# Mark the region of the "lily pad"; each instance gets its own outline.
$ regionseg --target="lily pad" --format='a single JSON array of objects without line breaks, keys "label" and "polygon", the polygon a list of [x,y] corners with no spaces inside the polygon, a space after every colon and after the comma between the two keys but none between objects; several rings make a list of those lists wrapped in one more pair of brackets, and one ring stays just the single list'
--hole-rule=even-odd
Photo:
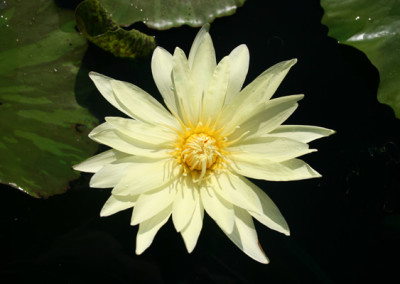
[{"label": "lily pad", "polygon": [[379,70],[380,76],[380,82],[378,92],[378,100],[382,103],[387,104],[394,109],[396,117],[400,119],[400,86],[399,82],[400,74],[400,0],[349,0],[345,1],[341,0],[321,0],[321,4],[325,11],[322,22],[329,27],[329,35],[335,38],[341,43],[353,46],[364,52],[372,63]]},{"label": "lily pad", "polygon": [[22,0],[7,0],[0,10],[0,64],[0,182],[10,185],[35,197],[46,197],[66,191],[69,182],[79,176],[70,166],[92,155],[98,147],[87,138],[88,131],[98,122],[88,111],[77,104],[74,91],[75,79],[81,61],[86,50],[86,40],[75,31],[73,11],[59,9],[53,1],[41,0],[36,1]]},{"label": "lily pad", "polygon": [[200,27],[206,23],[210,23],[216,18],[234,14],[237,8],[242,6],[246,0],[221,0],[217,1],[213,0],[99,0],[112,15],[112,18],[119,24],[127,26],[140,21],[144,23],[150,28],[162,30],[168,29],[174,27],[178,27],[185,24],[194,27]]},{"label": "lily pad", "polygon": [[154,37],[145,34],[133,29],[129,31],[123,29],[114,22],[104,8],[99,4],[98,0],[87,0],[80,3],[77,8],[75,15],[78,28],[87,39],[101,48],[119,57],[126,57],[130,58],[143,57],[149,55],[154,49],[156,45]]}]

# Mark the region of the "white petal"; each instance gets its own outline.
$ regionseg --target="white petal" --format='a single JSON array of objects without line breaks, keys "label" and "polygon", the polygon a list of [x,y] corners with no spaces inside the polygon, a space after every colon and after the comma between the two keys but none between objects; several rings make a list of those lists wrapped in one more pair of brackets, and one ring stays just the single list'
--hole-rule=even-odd
[{"label": "white petal", "polygon": [[132,165],[128,172],[117,184],[112,191],[113,194],[118,196],[135,195],[141,194],[158,188],[162,188],[171,183],[181,175],[181,171],[173,159],[167,159],[157,160],[139,156],[135,156],[131,158]]},{"label": "white petal", "polygon": [[[240,128],[235,131],[228,139],[235,139],[243,134],[243,133],[248,132],[248,134],[244,138],[248,139],[252,137],[258,137],[268,133],[273,130],[279,126],[295,111],[298,106],[297,102],[303,98],[303,95],[292,95],[278,98],[271,100],[263,104],[259,107],[258,112],[251,114],[242,115],[243,119],[240,125]],[[247,120],[243,120],[246,118],[247,116]]]},{"label": "white petal", "polygon": [[234,171],[239,174],[245,176],[252,178],[273,181],[287,181],[307,179],[312,178],[321,177],[321,175],[314,170],[307,164],[301,160],[295,159],[290,160],[283,162],[278,163],[260,159],[261,160],[245,161],[236,161],[233,163],[231,165]]},{"label": "white petal", "polygon": [[259,112],[259,108],[270,99],[291,67],[296,63],[297,59],[292,59],[292,60],[281,62],[273,66],[260,75],[251,83],[230,101],[230,103],[225,107],[221,117],[220,125],[225,125],[226,129],[228,130],[232,129],[248,118],[253,114]]},{"label": "white petal", "polygon": [[203,41],[204,38],[209,32],[210,25],[208,24],[204,24],[197,34],[194,40],[189,53],[189,57],[188,59],[190,68],[192,67],[195,56],[198,48]]},{"label": "white petal", "polygon": [[166,158],[170,156],[168,153],[169,150],[163,145],[158,145],[145,142],[126,135],[118,131],[109,123],[105,122],[94,129],[89,135],[91,139],[99,143],[106,145],[119,151],[133,155],[139,155],[149,157],[160,158]]},{"label": "white petal", "polygon": [[111,195],[102,208],[100,214],[101,217],[109,216],[118,212],[126,209],[131,208],[135,205],[136,200],[139,196],[120,197],[116,197],[118,196]]},{"label": "white petal", "polygon": [[240,208],[235,206],[234,208],[235,220],[235,225],[233,231],[230,233],[224,232],[231,240],[237,246],[245,253],[252,258],[257,261],[261,263],[267,264],[269,261],[261,247],[258,240],[257,233],[255,229],[253,221],[250,215],[244,210]]},{"label": "white petal", "polygon": [[175,118],[156,100],[151,96],[147,93],[138,87],[130,83],[114,80],[111,83],[111,85],[113,90],[117,101],[126,108],[129,112],[131,117],[148,123],[165,125],[166,124],[172,127],[179,127],[179,125]]},{"label": "white petal", "polygon": [[289,231],[287,223],[277,207],[267,195],[260,189],[246,178],[229,173],[224,173],[217,176],[219,186],[218,193],[231,203],[247,211],[254,216],[257,216],[260,222],[272,229],[288,235]]},{"label": "white petal", "polygon": [[136,240],[136,254],[139,255],[145,251],[151,244],[154,238],[158,231],[168,220],[171,214],[172,206],[168,206],[168,207],[161,211],[153,217],[141,223],[140,223],[138,232]]},{"label": "white petal", "polygon": [[177,99],[179,103],[180,112],[180,116],[184,122],[188,123],[189,120],[196,125],[199,115],[200,109],[201,95],[194,91],[194,83],[190,71],[188,62],[186,57],[184,53],[178,46],[175,50],[173,57],[173,70],[172,75],[175,92]]},{"label": "white petal", "polygon": [[218,113],[220,113],[225,100],[226,95],[229,81],[230,67],[229,57],[224,57],[215,69],[209,84],[204,94],[202,111],[202,115],[203,121],[208,121],[209,118],[213,124],[212,118],[216,118]]},{"label": "white petal", "polygon": [[172,77],[172,55],[167,51],[161,47],[157,47],[153,53],[151,65],[152,72],[155,83],[166,104],[171,110],[177,114],[179,114],[178,101],[177,103],[173,88]]},{"label": "white petal", "polygon": [[106,100],[119,110],[129,116],[131,116],[130,111],[122,104],[118,101],[116,100],[113,89],[112,88],[111,83],[114,79],[111,78],[101,74],[95,72],[91,72],[90,71],[89,76],[95,84],[97,88]]},{"label": "white petal", "polygon": [[221,229],[228,233],[232,232],[234,223],[234,215],[233,208],[232,204],[223,199],[222,197],[215,193],[214,188],[209,188],[203,187],[200,191],[201,200],[204,207],[207,213],[217,224]]},{"label": "white petal", "polygon": [[129,157],[127,162],[120,162],[119,160],[113,163],[106,165],[93,175],[90,181],[90,187],[101,188],[108,188],[113,187],[118,184],[123,177],[128,173],[130,169],[133,165],[129,161]]},{"label": "white petal", "polygon": [[256,137],[258,138],[247,139],[237,146],[226,148],[231,153],[230,157],[234,160],[251,161],[255,159],[265,159],[277,162],[280,162],[298,157],[317,150],[309,149],[308,144],[307,144],[290,139],[278,137]]},{"label": "white petal", "polygon": [[159,189],[148,192],[141,194],[136,202],[133,212],[131,220],[131,225],[136,225],[154,216],[169,206],[174,201],[176,194],[176,185],[172,184]]},{"label": "white petal", "polygon": [[314,126],[302,125],[281,125],[269,133],[264,136],[269,137],[283,137],[296,140],[305,143],[307,143],[317,139],[331,135],[335,133],[335,131],[326,128]]},{"label": "white petal", "polygon": [[109,164],[119,159],[127,157],[128,155],[126,154],[113,149],[106,151],[89,158],[86,160],[78,164],[73,166],[73,169],[79,171],[93,173],[95,173],[101,169],[104,165]]},{"label": "white petal", "polygon": [[191,219],[187,225],[181,232],[185,245],[189,253],[191,253],[195,247],[202,228],[203,222],[204,212],[204,208],[203,206],[200,198],[198,198],[196,202],[196,206],[192,216]]},{"label": "white petal", "polygon": [[196,39],[189,55],[189,65],[197,96],[201,97],[202,93],[206,90],[213,73],[216,66],[216,59],[215,52],[211,37],[209,33],[205,33],[199,32],[200,35],[197,43]]},{"label": "white petal", "polygon": [[249,51],[246,45],[242,44],[234,49],[229,55],[230,63],[230,71],[229,75],[230,75],[228,88],[226,97],[225,104],[229,103],[233,97],[237,95],[240,91],[246,78],[249,66],[249,57],[250,59]]},{"label": "white petal", "polygon": [[170,143],[176,139],[177,134],[173,130],[155,125],[150,124],[137,120],[121,118],[122,117],[106,117],[105,120],[110,123],[112,127],[116,129],[120,132],[126,135],[141,141],[152,144],[166,144]]},{"label": "white petal", "polygon": [[173,206],[172,218],[176,231],[179,232],[186,226],[191,219],[193,213],[197,203],[199,199],[199,188],[192,184],[190,178],[185,178],[186,182],[182,182],[182,186],[177,187],[177,192]]}]

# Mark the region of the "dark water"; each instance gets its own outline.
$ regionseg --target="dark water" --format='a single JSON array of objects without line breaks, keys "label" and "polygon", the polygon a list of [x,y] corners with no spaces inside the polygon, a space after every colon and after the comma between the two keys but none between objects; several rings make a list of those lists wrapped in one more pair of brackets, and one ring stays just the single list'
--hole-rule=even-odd
[{"label": "dark water", "polygon": [[[324,176],[314,180],[278,183],[274,182],[257,182],[277,204],[290,226],[292,235],[287,237],[256,223],[260,241],[271,262],[267,265],[258,264],[238,249],[207,216],[198,243],[193,253],[188,255],[182,240],[169,221],[160,231],[151,247],[140,257],[134,254],[137,227],[129,227],[130,210],[105,218],[99,218],[99,211],[109,195],[109,190],[88,189],[89,175],[83,175],[81,179],[73,183],[68,193],[45,200],[37,200],[6,186],[1,186],[0,199],[0,283],[7,283],[309,283],[384,283],[396,275],[399,267],[400,241],[400,124],[389,107],[379,104],[375,98],[380,76],[364,54],[351,47],[343,46],[327,36],[328,29],[319,23],[323,13],[318,1],[262,1],[249,0],[234,16],[218,19],[210,27],[219,60],[242,42],[248,45],[251,58],[246,84],[274,63],[296,57],[297,61],[275,96],[304,93],[305,97],[297,110],[287,123],[316,125],[334,129],[338,134],[310,144],[319,151],[303,158]],[[157,92],[151,77],[150,59],[134,62],[114,58],[91,45],[86,55],[78,79],[76,91],[91,85],[86,72],[93,70],[122,80],[131,81],[155,96]],[[158,44],[172,52],[175,46],[181,46],[187,53],[198,29],[186,27],[160,32],[146,29],[142,24],[134,26],[155,36]],[[77,98],[82,104],[86,105],[99,117],[120,114],[106,103],[94,89],[89,98]]]}]

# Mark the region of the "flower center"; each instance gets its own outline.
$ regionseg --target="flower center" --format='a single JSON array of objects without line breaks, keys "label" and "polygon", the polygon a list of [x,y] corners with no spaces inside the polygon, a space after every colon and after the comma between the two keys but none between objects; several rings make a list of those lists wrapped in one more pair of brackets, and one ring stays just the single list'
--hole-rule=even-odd
[{"label": "flower center", "polygon": [[192,170],[200,170],[203,172],[210,168],[216,162],[218,155],[218,147],[214,138],[206,134],[202,133],[193,134],[187,138],[186,142],[183,147],[182,156],[182,161]]}]

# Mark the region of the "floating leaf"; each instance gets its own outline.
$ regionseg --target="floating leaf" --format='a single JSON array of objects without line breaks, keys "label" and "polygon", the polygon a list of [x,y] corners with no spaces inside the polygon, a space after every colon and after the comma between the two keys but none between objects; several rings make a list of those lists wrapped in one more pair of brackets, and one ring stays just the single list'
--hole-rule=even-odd
[{"label": "floating leaf", "polygon": [[246,0],[221,0],[217,1],[213,0],[99,0],[112,15],[112,18],[118,23],[126,26],[141,21],[151,28],[162,30],[180,26],[185,24],[194,27],[199,27],[206,23],[210,23],[216,18],[234,14],[237,8],[242,6]]},{"label": "floating leaf", "polygon": [[329,27],[329,35],[335,38],[341,43],[353,46],[364,52],[379,71],[380,75],[380,83],[378,91],[378,100],[382,103],[390,105],[394,110],[397,118],[400,118],[400,84],[399,84],[400,72],[400,0],[349,0],[345,1],[341,0],[321,0],[321,4],[325,11],[322,23]]},{"label": "floating leaf", "polygon": [[127,31],[121,28],[116,24],[112,22],[111,18],[97,0],[86,0],[78,5],[75,16],[78,28],[91,42],[103,49],[110,52],[116,56],[121,57],[129,57],[131,58],[147,56],[155,47],[155,42],[154,38],[133,29],[134,30]]},{"label": "floating leaf", "polygon": [[0,23],[0,101],[0,182],[13,186],[35,197],[46,197],[64,192],[68,187],[69,181],[80,176],[70,166],[92,155],[98,147],[87,138],[88,131],[98,122],[87,111],[76,103],[74,88],[76,75],[86,48],[86,40],[74,30],[73,12],[59,9],[53,1],[43,0],[34,1],[24,0],[8,0],[5,9],[0,11],[1,18],[5,20]]}]

